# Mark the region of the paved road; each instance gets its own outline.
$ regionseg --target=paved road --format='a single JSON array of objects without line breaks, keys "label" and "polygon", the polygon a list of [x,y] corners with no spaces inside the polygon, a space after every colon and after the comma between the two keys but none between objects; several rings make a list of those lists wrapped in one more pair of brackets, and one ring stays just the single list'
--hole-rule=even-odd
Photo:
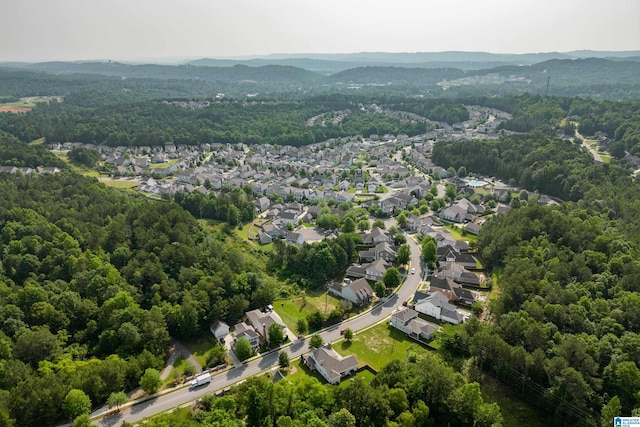
[{"label": "paved road", "polygon": [[[228,387],[237,382],[275,367],[278,363],[278,350],[214,376],[210,384],[196,389],[182,388],[131,407],[124,408],[118,413],[107,416],[96,422],[97,426],[119,426],[124,421],[132,423],[176,407],[189,402],[211,392]],[[407,240],[411,248],[411,263],[417,273],[408,275],[407,279],[398,291],[368,312],[364,314],[324,330],[321,335],[325,342],[333,342],[341,338],[340,329],[350,328],[355,332],[360,331],[387,318],[399,306],[405,301],[410,299],[419,285],[422,274],[419,245],[408,235]],[[309,351],[308,340],[297,340],[285,348],[292,360]]]}]

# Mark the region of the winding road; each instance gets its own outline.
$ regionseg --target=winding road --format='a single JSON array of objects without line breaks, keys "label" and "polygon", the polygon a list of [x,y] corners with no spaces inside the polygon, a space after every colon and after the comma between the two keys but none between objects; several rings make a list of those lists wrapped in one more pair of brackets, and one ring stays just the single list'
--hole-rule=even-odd
[{"label": "winding road", "polygon": [[[241,365],[222,372],[214,376],[210,384],[196,389],[190,389],[186,386],[151,398],[143,402],[126,407],[122,407],[119,413],[113,413],[93,422],[99,426],[119,426],[124,421],[131,423],[138,422],[146,418],[190,402],[206,394],[229,387],[249,377],[263,373],[278,365],[278,349]],[[407,236],[407,241],[411,249],[411,264],[416,270],[415,274],[407,276],[405,281],[397,291],[383,300],[368,311],[358,316],[323,330],[320,334],[325,342],[333,342],[341,339],[340,330],[347,328],[357,332],[382,321],[392,314],[395,309],[411,298],[419,286],[422,275],[422,266],[419,246],[411,236]],[[291,360],[298,358],[309,351],[308,340],[297,340],[283,348],[288,354]]]}]

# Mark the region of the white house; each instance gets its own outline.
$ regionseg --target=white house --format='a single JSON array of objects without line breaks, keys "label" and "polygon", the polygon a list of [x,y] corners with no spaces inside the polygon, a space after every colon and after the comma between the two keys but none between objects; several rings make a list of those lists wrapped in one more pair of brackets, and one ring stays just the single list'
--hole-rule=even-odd
[{"label": "white house", "polygon": [[342,378],[358,371],[358,363],[356,358],[352,355],[344,357],[339,355],[336,351],[332,349],[330,343],[312,350],[309,354],[302,356],[305,364],[312,370],[316,370],[332,385],[339,384]]},{"label": "white house", "polygon": [[397,329],[414,338],[422,340],[428,340],[432,338],[439,328],[437,325],[428,322],[420,318],[418,312],[412,309],[404,307],[402,307],[391,316],[391,325]]},{"label": "white house", "polygon": [[211,332],[218,341],[224,342],[225,337],[229,334],[230,330],[229,326],[225,322],[217,320],[211,325],[210,330]]},{"label": "white house", "polygon": [[415,307],[414,307],[417,312],[425,314],[439,320],[454,324],[460,324],[463,320],[463,315],[456,310],[456,307],[448,302],[449,298],[440,292],[432,292],[429,296],[423,299],[416,301]]}]

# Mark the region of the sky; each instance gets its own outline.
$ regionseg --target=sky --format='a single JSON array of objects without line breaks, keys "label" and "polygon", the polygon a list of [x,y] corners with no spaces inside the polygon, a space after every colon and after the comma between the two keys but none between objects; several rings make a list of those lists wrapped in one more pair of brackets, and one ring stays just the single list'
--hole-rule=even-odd
[{"label": "sky", "polygon": [[143,60],[169,58],[236,57],[285,53],[422,52],[459,51],[475,51],[505,53],[564,52],[574,50],[640,50],[640,0],[312,0],[0,0],[0,61],[101,60]]}]

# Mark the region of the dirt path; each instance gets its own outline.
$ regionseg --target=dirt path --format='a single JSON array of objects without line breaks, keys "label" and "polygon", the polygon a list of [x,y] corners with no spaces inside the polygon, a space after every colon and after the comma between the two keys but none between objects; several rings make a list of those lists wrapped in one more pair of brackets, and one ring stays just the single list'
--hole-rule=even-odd
[{"label": "dirt path", "polygon": [[174,363],[175,363],[180,355],[196,368],[196,372],[202,372],[202,365],[198,361],[189,351],[182,343],[176,340],[171,340],[170,354],[166,364],[161,374],[161,377],[163,380],[169,377],[173,368]]}]

